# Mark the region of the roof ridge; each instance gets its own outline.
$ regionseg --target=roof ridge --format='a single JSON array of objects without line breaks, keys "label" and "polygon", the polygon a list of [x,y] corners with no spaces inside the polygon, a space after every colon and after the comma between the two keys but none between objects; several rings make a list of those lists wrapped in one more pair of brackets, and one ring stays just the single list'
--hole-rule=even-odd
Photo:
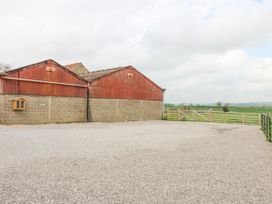
[{"label": "roof ridge", "polygon": [[18,67],[14,69],[9,70],[6,72],[12,72],[17,71],[22,69],[27,68],[31,66],[34,66],[40,64],[45,63],[49,61],[52,61],[61,66],[63,66],[59,64],[59,63],[52,59],[46,59],[48,60],[39,61],[41,62],[34,63],[20,67]]},{"label": "roof ridge", "polygon": [[121,66],[119,67],[113,68],[103,69],[92,71],[89,72],[91,73],[104,71],[107,71],[116,69],[125,68]]},{"label": "roof ridge", "polygon": [[79,64],[82,64],[82,62],[75,62],[77,63],[73,63],[64,65],[65,67],[68,66]]},{"label": "roof ridge", "polygon": [[115,68],[105,69],[101,70],[93,71],[85,74],[79,75],[89,81],[92,81],[97,79],[108,75],[119,71],[127,67],[117,67]]}]

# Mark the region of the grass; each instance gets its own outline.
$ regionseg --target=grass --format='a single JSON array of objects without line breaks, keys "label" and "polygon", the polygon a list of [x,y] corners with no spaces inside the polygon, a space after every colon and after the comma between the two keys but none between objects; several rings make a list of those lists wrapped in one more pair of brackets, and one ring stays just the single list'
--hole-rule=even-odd
[{"label": "grass", "polygon": [[[272,107],[233,107],[235,106],[229,107],[229,112],[227,113],[223,112],[222,107],[212,106],[190,106],[190,110],[194,110],[198,112],[198,113],[191,111],[187,111],[185,116],[182,114],[180,114],[176,111],[171,111],[169,115],[165,114],[164,117],[165,120],[174,120],[172,121],[178,120],[189,121],[208,122],[208,121],[212,120],[212,122],[221,123],[237,123],[255,125],[259,125],[260,121],[259,116],[260,113],[272,113]],[[176,110],[177,109],[184,110],[184,107],[178,106],[173,106],[166,105],[166,109]],[[212,111],[209,116],[208,110],[212,110]]]},{"label": "grass", "polygon": [[[251,113],[272,113],[272,107],[246,107],[230,106],[229,109],[230,112],[234,112]],[[201,105],[197,106],[187,106],[190,107],[190,110],[207,110],[212,109],[214,111],[222,111],[222,107],[214,106],[204,106]],[[166,103],[165,107],[167,108],[176,109],[184,109],[184,107],[183,106],[173,105],[167,105]]]}]

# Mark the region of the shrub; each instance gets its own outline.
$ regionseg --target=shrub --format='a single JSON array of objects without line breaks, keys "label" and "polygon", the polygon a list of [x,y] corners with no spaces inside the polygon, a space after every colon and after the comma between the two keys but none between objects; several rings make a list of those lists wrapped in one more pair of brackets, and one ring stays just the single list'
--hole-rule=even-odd
[{"label": "shrub", "polygon": [[225,104],[222,109],[224,113],[225,112],[229,112],[229,105],[227,104]]}]

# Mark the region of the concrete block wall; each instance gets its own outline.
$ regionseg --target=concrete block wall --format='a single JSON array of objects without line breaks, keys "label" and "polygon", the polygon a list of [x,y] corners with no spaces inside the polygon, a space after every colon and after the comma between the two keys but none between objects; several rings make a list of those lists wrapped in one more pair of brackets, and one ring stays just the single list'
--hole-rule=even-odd
[{"label": "concrete block wall", "polygon": [[102,99],[90,98],[89,103],[89,117],[92,121],[97,122],[112,122],[148,120],[158,120],[162,119],[163,106],[163,102],[161,101],[134,100],[120,99]]},{"label": "concrete block wall", "polygon": [[[86,98],[78,97],[64,97],[42,96],[16,95],[0,95],[0,123],[5,124],[30,124],[53,123],[82,122],[87,122],[86,114],[87,110],[87,103]],[[101,99],[89,98],[89,117],[90,121],[99,122],[119,122],[124,121],[159,120],[162,118],[163,102],[161,101],[133,100],[121,99]],[[12,106],[12,101],[19,98],[23,98],[26,99],[26,109],[22,111],[13,111]]]},{"label": "concrete block wall", "polygon": [[[87,104],[86,98],[80,97],[63,97],[41,96],[15,95],[0,95],[0,122],[4,124],[26,124],[49,123],[54,123],[77,122],[86,122],[86,118]],[[22,98],[26,99],[26,109],[22,111],[13,111],[12,106],[12,100]]]}]

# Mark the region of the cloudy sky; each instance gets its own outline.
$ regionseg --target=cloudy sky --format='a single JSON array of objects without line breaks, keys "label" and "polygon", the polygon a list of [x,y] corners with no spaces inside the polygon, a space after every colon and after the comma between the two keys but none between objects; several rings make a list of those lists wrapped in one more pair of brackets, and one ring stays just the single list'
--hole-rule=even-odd
[{"label": "cloudy sky", "polygon": [[167,89],[165,97],[166,102],[179,103],[204,103],[221,101],[228,102],[241,102],[272,101],[272,0],[113,0],[0,0],[0,62],[9,64],[14,68],[51,58],[64,65],[75,62],[82,62],[91,70],[121,66],[131,64],[148,76],[161,86]]}]

